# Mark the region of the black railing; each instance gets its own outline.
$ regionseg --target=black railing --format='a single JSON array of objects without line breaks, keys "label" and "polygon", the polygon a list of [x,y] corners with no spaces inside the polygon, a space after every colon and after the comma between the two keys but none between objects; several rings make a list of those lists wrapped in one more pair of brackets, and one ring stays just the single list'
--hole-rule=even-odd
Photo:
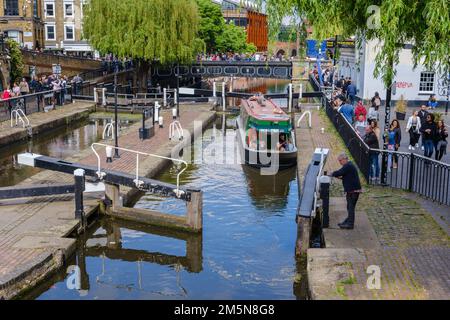
[{"label": "black railing", "polygon": [[[450,164],[445,163],[430,159],[418,154],[375,149],[371,149],[366,145],[361,137],[343,115],[333,108],[330,101],[323,92],[321,100],[327,115],[342,138],[357,165],[368,183],[373,184],[378,183],[378,180],[369,179],[376,176],[375,162],[378,162],[378,167],[381,168],[381,162],[384,157],[388,160],[387,172],[381,172],[381,176],[386,175],[386,181],[384,181],[384,185],[394,188],[401,189],[416,193],[439,203],[450,206]],[[315,78],[311,75],[310,82],[315,90],[320,90],[320,86]],[[375,158],[376,161],[371,162],[371,157]]]},{"label": "black railing", "polygon": [[38,112],[46,111],[46,109],[50,107],[55,108],[64,106],[65,104],[72,103],[73,96],[72,95],[72,86],[57,90],[51,90],[25,95],[3,100],[0,100],[0,121],[10,120],[11,116],[11,112],[15,109],[22,109],[26,115],[29,115]]}]

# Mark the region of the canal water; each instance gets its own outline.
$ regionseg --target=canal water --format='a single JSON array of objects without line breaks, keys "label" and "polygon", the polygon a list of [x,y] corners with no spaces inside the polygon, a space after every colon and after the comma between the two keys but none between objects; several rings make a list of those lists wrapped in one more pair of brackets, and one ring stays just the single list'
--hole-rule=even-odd
[{"label": "canal water", "polygon": [[[12,186],[17,184],[40,171],[40,169],[19,165],[17,159],[17,155],[24,152],[30,152],[62,159],[76,154],[81,150],[88,148],[93,143],[101,140],[104,126],[108,121],[104,119],[92,120],[87,119],[70,126],[60,129],[53,130],[44,134],[40,134],[31,140],[18,143],[6,147],[0,148],[0,187]],[[128,126],[128,121],[122,121],[121,126]]]},{"label": "canal water", "polygon": [[[76,254],[68,261],[69,270],[63,270],[24,297],[30,299],[270,299],[306,299],[304,263],[295,259],[295,241],[296,231],[295,216],[298,203],[298,187],[295,168],[280,172],[274,176],[262,176],[259,171],[231,161],[237,152],[235,125],[235,116],[223,115],[217,117],[215,122],[183,157],[194,156],[195,160],[181,177],[182,186],[199,188],[204,192],[203,209],[203,231],[201,235],[174,232],[127,222],[103,218],[96,222],[78,242]],[[86,147],[98,139],[101,132],[96,123],[88,123],[79,128],[45,139],[41,147],[36,141],[31,147],[35,152],[62,157],[70,155],[64,152],[75,152]],[[135,207],[152,209],[177,215],[185,214],[186,207],[183,201],[146,194],[136,202]],[[179,167],[172,165],[156,178],[174,184]],[[248,92],[285,92],[288,83],[277,82],[267,86],[266,90],[248,88]],[[10,157],[2,157],[2,168],[14,165],[7,162]],[[29,172],[15,173],[17,182]],[[23,145],[21,149],[26,150],[27,145]]]}]

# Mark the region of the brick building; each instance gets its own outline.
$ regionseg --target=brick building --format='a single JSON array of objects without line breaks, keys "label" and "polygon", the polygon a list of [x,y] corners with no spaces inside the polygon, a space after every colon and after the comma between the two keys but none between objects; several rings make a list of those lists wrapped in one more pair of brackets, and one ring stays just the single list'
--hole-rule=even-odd
[{"label": "brick building", "polygon": [[233,22],[237,26],[243,27],[246,29],[247,37],[247,43],[253,43],[257,48],[259,52],[266,52],[268,48],[268,30],[267,15],[266,15],[258,10],[258,6],[252,1],[226,0],[212,0],[221,5],[223,15],[227,23]]},{"label": "brick building", "polygon": [[93,51],[87,41],[83,40],[82,35],[82,23],[84,7],[88,0],[42,0],[43,20],[45,24],[45,48],[50,49],[65,50],[63,51],[76,54],[80,54]]},{"label": "brick building", "polygon": [[44,25],[42,21],[42,0],[4,0],[0,2],[0,32],[4,33],[6,36],[18,42],[22,46],[31,49],[44,46]]}]

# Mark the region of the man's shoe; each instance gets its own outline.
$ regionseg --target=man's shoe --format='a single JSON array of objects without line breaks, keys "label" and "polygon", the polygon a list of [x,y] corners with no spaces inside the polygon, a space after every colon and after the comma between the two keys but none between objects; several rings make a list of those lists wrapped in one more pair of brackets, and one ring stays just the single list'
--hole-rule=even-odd
[{"label": "man's shoe", "polygon": [[323,224],[322,228],[325,229],[329,228],[329,224]]},{"label": "man's shoe", "polygon": [[338,226],[342,229],[351,230],[355,229],[354,228],[354,226],[347,223],[348,224],[342,224]]},{"label": "man's shoe", "polygon": [[343,222],[339,223],[338,224],[339,228],[341,225],[347,225],[348,223],[348,219],[345,219]]}]

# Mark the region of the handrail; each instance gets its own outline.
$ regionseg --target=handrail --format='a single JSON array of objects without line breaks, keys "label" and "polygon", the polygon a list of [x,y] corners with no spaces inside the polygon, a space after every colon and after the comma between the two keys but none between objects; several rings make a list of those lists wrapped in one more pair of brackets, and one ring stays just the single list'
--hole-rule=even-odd
[{"label": "handrail", "polygon": [[183,129],[180,122],[178,121],[173,121],[170,126],[169,131],[169,140],[173,140],[171,139],[175,137],[175,128],[177,131],[177,133],[180,140],[182,140],[184,137],[183,133]]},{"label": "handrail", "polygon": [[100,156],[95,149],[95,145],[96,146],[104,147],[111,150],[119,150],[136,154],[136,178],[134,181],[138,189],[142,187],[143,182],[139,178],[139,155],[149,156],[161,159],[169,160],[180,163],[186,166],[178,173],[177,178],[177,185],[176,183],[177,189],[174,191],[178,198],[185,192],[179,188],[181,174],[185,172],[188,168],[188,164],[186,161],[153,154],[142,152],[124,148],[117,147],[105,144],[99,143],[94,143],[90,146],[96,156],[98,161],[98,167],[97,176],[102,180],[106,174],[101,171],[101,161]]},{"label": "handrail", "polygon": [[304,117],[307,115],[309,116],[309,120],[308,122],[309,128],[312,128],[312,115],[310,111],[305,111],[307,112],[304,112],[298,120],[297,123],[297,128],[301,127],[300,126],[300,124]]},{"label": "handrail", "polygon": [[[13,119],[15,115],[15,125],[16,127],[20,119],[20,122],[22,122],[24,128],[30,125],[30,122],[28,118],[22,109],[16,109],[11,112],[11,128],[14,127],[13,123]],[[25,123],[24,119],[25,119],[27,123]]]},{"label": "handrail", "polygon": [[[104,140],[111,135],[111,137],[113,132],[114,134],[115,130],[115,121],[113,121],[106,124],[104,130],[103,129],[102,139]],[[117,135],[119,135],[119,131],[118,129]]]}]

